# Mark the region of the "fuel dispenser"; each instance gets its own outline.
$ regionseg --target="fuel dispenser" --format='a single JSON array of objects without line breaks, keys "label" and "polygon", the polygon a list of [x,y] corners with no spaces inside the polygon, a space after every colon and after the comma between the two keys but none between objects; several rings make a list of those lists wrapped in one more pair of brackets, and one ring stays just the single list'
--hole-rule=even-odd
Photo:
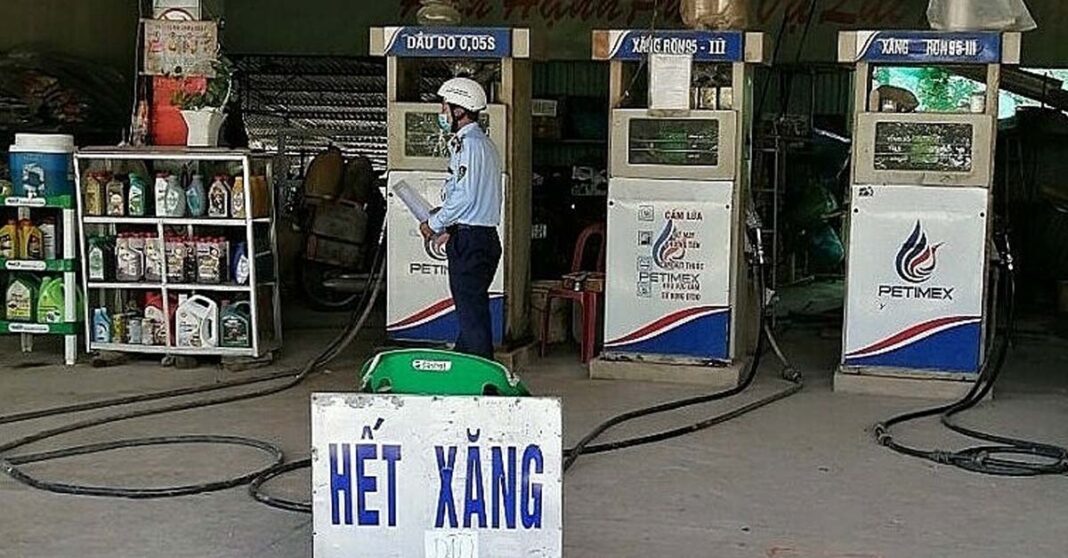
[{"label": "fuel dispenser", "polygon": [[[856,66],[854,101],[854,141],[848,227],[847,272],[843,354],[835,382],[835,390],[922,396],[953,397],[967,390],[977,378],[985,352],[990,303],[988,279],[991,254],[991,195],[995,155],[1001,64],[1019,64],[1020,38],[1019,33],[900,31],[859,31],[840,34],[839,60]],[[908,103],[873,86],[879,69],[901,67],[948,67],[958,73],[981,76],[985,90],[960,101],[960,106],[938,112],[928,109],[921,98]]]},{"label": "fuel dispenser", "polygon": [[467,77],[477,80],[489,94],[489,105],[481,115],[481,123],[501,154],[503,197],[502,219],[499,230],[503,251],[501,263],[490,289],[495,346],[500,346],[526,335],[528,320],[527,290],[529,275],[530,203],[530,106],[531,76],[529,31],[525,29],[410,26],[371,28],[371,54],[386,57],[388,149],[387,166],[387,333],[391,340],[430,344],[452,343],[458,335],[458,322],[448,283],[448,268],[444,248],[423,240],[418,229],[418,222],[397,192],[399,188],[416,193],[432,206],[441,205],[444,181],[448,175],[448,137],[438,128],[437,117],[441,107],[436,95],[439,85],[451,77]]},{"label": "fuel dispenser", "polygon": [[655,31],[647,30],[594,31],[593,59],[610,61],[610,139],[606,305],[603,355],[590,365],[593,378],[648,380],[734,386],[757,341],[759,310],[754,286],[747,273],[745,221],[750,204],[749,182],[752,112],[752,76],[755,64],[764,63],[769,50],[761,33],[695,30]]}]

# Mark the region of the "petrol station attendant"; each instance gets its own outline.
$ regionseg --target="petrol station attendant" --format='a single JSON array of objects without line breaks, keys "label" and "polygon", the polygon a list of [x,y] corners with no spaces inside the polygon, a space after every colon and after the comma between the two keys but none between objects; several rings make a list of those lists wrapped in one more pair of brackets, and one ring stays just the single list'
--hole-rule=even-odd
[{"label": "petrol station attendant", "polygon": [[441,129],[454,134],[449,143],[449,176],[444,185],[444,204],[428,220],[420,224],[420,232],[428,242],[445,242],[449,271],[449,283],[459,323],[459,334],[455,344],[455,351],[487,358],[493,358],[493,334],[488,291],[498,267],[502,251],[497,229],[500,222],[502,191],[500,158],[497,149],[479,125],[479,115],[487,106],[487,96],[480,84],[468,78],[453,78],[444,83],[438,92],[442,102],[442,111],[438,117]]}]

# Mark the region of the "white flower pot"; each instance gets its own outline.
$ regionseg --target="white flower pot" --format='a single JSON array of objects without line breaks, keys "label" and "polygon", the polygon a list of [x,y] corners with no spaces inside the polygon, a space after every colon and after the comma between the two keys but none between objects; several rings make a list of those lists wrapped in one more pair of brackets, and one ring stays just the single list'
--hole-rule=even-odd
[{"label": "white flower pot", "polygon": [[221,126],[225,118],[225,114],[218,108],[204,108],[197,110],[184,110],[180,111],[186,123],[188,132],[186,145],[190,147],[216,147]]}]

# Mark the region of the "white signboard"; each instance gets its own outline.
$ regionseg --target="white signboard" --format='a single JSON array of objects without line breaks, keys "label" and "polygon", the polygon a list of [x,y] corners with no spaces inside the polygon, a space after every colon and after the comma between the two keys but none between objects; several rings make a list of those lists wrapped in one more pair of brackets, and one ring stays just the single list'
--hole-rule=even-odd
[{"label": "white signboard", "polygon": [[559,400],[542,398],[389,396],[351,393],[321,393],[312,395],[312,475],[314,551],[315,558],[483,558],[522,557],[555,558],[562,556],[562,418]]},{"label": "white signboard", "polygon": [[214,64],[218,57],[218,34],[217,24],[213,21],[192,21],[144,20],[144,74],[149,75],[188,76],[215,76]]},{"label": "white signboard", "polygon": [[[392,339],[433,342],[452,342],[456,340],[459,329],[449,285],[446,244],[425,241],[419,230],[419,223],[400,196],[394,193],[395,186],[405,183],[410,190],[436,207],[443,203],[443,184],[448,175],[444,172],[422,171],[391,171],[388,178],[387,214],[387,331]],[[503,337],[504,319],[503,257],[489,290],[491,315],[495,342],[499,343]],[[504,243],[504,221],[498,231]],[[502,174],[502,184],[508,183]]]},{"label": "white signboard", "polygon": [[981,355],[988,190],[975,188],[914,186],[853,186],[853,211],[850,224],[844,364],[858,366],[877,366],[962,372],[978,372]]},{"label": "white signboard", "polygon": [[607,351],[686,356],[701,358],[729,359],[731,221],[733,184],[728,182],[611,178],[609,200],[605,347]]}]

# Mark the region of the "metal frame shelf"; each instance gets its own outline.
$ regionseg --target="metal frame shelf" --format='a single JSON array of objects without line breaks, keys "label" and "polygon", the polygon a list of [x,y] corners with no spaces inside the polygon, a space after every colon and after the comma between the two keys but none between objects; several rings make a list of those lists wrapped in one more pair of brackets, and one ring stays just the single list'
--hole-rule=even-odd
[{"label": "metal frame shelf", "polygon": [[[268,188],[268,216],[253,216],[252,179],[254,165],[262,168],[267,185],[273,184],[271,157],[266,154],[255,154],[247,150],[237,150],[206,148],[106,148],[92,147],[79,150],[75,155],[75,168],[78,187],[78,208],[83,289],[86,293],[85,320],[87,350],[197,356],[261,357],[281,348],[282,339],[278,274],[276,225],[273,216],[275,204],[273,188]],[[241,285],[233,284],[169,283],[165,270],[159,282],[89,281],[86,260],[88,229],[115,231],[116,226],[152,226],[162,243],[166,226],[184,226],[191,235],[195,227],[225,227],[243,231],[250,261],[248,283]],[[245,185],[244,192],[247,214],[246,218],[175,217],[159,216],[105,216],[85,215],[82,203],[83,165],[116,166],[131,161],[169,164],[180,163],[237,163]],[[174,326],[169,293],[247,293],[251,314],[251,346],[246,348],[217,346],[213,347],[183,347],[174,344]],[[102,301],[106,295],[105,291],[127,292],[136,291],[158,291],[162,293],[167,345],[153,345],[119,342],[93,342],[90,293],[99,292]],[[264,271],[258,264],[261,257],[272,257],[270,270],[272,277],[261,279],[256,276]],[[268,229],[269,250],[257,249],[256,237],[263,235],[263,225]],[[264,326],[269,323],[273,334],[266,339]],[[265,308],[263,302],[268,302],[268,316],[261,315]]]},{"label": "metal frame shelf", "polygon": [[72,367],[77,361],[77,338],[79,326],[76,306],[77,298],[75,262],[77,251],[75,232],[78,228],[74,199],[70,194],[44,197],[8,197],[0,200],[0,206],[17,208],[19,218],[29,218],[31,212],[43,209],[58,210],[63,237],[58,239],[57,254],[59,258],[48,260],[0,259],[0,271],[33,274],[58,274],[62,276],[64,287],[64,321],[57,323],[45,323],[14,321],[0,321],[0,334],[21,334],[21,351],[32,352],[34,335],[64,335],[64,363]]}]

